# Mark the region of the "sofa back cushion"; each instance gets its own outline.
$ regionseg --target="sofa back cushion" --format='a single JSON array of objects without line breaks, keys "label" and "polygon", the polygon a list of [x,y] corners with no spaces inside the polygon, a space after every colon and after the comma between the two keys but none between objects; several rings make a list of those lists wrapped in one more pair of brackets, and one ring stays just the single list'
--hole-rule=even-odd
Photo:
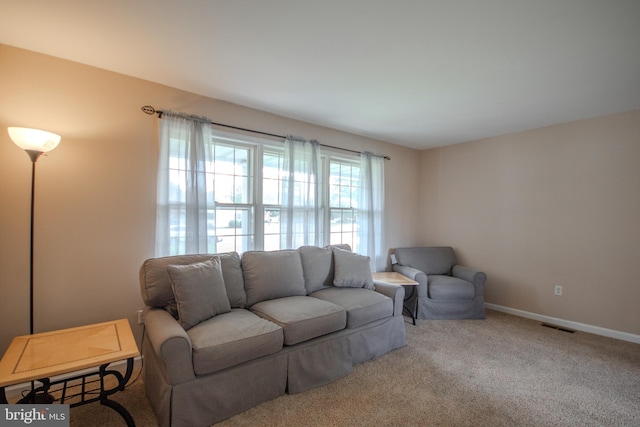
[{"label": "sofa back cushion", "polygon": [[244,284],[239,255],[235,252],[216,254],[181,255],[147,259],[142,265],[139,272],[139,277],[142,299],[147,306],[164,308],[178,319],[178,314],[175,299],[167,269],[167,265],[185,265],[208,260],[215,256],[220,258],[221,266],[229,303],[232,308],[246,308],[246,299]]},{"label": "sofa back cushion", "polygon": [[231,308],[246,308],[246,295],[244,287],[244,280],[240,257],[237,252],[216,254],[216,256],[220,258],[223,276]]},{"label": "sofa back cushion", "polygon": [[334,269],[333,254],[331,248],[322,248],[314,246],[303,246],[299,248],[307,295],[322,289],[331,287],[333,283]]},{"label": "sofa back cushion", "polygon": [[247,305],[251,306],[262,301],[291,296],[302,296],[307,295],[300,254],[299,250],[278,250],[276,251],[249,251],[242,254],[242,267],[244,274]]},{"label": "sofa back cushion", "polygon": [[396,258],[399,264],[412,267],[424,272],[428,275],[451,275],[452,268],[457,262],[455,254],[451,247],[410,247],[408,248],[397,248],[395,251]]}]

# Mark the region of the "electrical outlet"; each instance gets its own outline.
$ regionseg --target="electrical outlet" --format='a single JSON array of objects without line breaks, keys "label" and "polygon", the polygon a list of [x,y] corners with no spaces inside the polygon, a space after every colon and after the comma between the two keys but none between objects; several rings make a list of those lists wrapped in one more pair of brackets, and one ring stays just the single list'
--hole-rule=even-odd
[{"label": "electrical outlet", "polygon": [[562,296],[563,292],[563,287],[558,285],[556,285],[554,289],[554,294],[557,296]]},{"label": "electrical outlet", "polygon": [[137,323],[139,324],[143,324],[143,310],[138,310],[137,313]]}]

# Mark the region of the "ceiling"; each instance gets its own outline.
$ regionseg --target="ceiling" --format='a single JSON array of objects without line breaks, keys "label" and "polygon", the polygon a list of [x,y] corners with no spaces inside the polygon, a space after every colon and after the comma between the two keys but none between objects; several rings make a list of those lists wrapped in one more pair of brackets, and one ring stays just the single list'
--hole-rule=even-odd
[{"label": "ceiling", "polygon": [[434,147],[640,108],[640,0],[187,0],[0,0],[0,43],[83,63],[245,106],[418,149]]}]

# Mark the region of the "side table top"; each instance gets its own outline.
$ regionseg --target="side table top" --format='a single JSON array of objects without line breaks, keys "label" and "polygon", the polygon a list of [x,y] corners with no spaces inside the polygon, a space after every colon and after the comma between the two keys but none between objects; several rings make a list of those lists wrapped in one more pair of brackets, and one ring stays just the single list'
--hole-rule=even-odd
[{"label": "side table top", "polygon": [[414,286],[419,284],[419,283],[397,272],[377,272],[372,274],[372,279],[379,282],[398,285],[410,286]]},{"label": "side table top", "polygon": [[54,331],[15,337],[0,362],[0,387],[51,377],[137,356],[140,354],[127,318],[113,321]]}]

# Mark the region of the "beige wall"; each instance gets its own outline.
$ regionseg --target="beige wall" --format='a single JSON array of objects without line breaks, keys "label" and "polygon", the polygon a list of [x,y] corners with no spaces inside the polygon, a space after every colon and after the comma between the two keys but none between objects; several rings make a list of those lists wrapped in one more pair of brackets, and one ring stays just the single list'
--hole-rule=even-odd
[{"label": "beige wall", "polygon": [[[423,151],[420,177],[421,245],[454,245],[463,262],[485,270],[488,276],[485,294],[487,302],[530,312],[634,334],[640,334],[640,130],[640,110]],[[563,285],[564,296],[553,296],[554,285]]]},{"label": "beige wall", "polygon": [[155,209],[157,119],[140,112],[141,106],[147,105],[207,116],[218,122],[280,134],[292,134],[318,139],[323,143],[358,150],[367,150],[391,156],[392,160],[386,162],[387,247],[416,243],[419,155],[414,150],[265,113],[102,70],[0,44],[0,352],[4,352],[12,337],[28,333],[28,290],[30,162],[26,154],[12,143],[6,131],[7,126],[36,127],[62,135],[60,146],[37,162],[35,253],[35,330],[39,332],[118,318],[129,318],[138,339],[142,329],[135,324],[135,311],[142,307],[138,284],[138,268],[145,259],[153,256]]}]

